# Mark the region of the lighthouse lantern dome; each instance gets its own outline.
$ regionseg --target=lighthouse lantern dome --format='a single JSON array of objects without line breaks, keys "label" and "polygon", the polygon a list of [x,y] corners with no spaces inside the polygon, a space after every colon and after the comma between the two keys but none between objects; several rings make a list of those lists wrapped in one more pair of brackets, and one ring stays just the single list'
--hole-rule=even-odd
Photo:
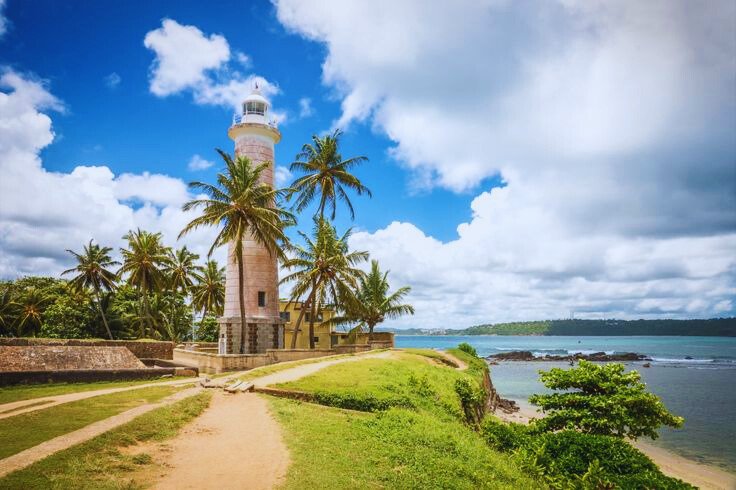
[{"label": "lighthouse lantern dome", "polygon": [[263,97],[257,85],[256,85],[251,94],[246,97],[242,105],[242,122],[267,124],[267,119],[269,107],[270,105],[267,99]]}]

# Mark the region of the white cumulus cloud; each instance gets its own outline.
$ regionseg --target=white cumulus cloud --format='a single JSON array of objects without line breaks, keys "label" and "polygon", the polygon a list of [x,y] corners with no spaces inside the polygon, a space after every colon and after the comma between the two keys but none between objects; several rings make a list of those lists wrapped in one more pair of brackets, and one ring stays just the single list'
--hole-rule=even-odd
[{"label": "white cumulus cloud", "polygon": [[229,63],[234,60],[244,68],[249,68],[252,64],[250,58],[242,52],[232,52],[229,44],[223,35],[215,34],[206,35],[194,25],[183,25],[171,19],[164,19],[161,27],[148,32],[144,39],[144,45],[156,54],[151,68],[150,91],[161,98],[186,91],[191,91],[195,102],[204,105],[218,105],[238,109],[243,100],[252,90],[257,82],[262,93],[268,97],[275,95],[279,92],[278,87],[261,76],[251,74],[247,76],[232,68]]},{"label": "white cumulus cloud", "polygon": [[[573,309],[591,316],[707,316],[725,313],[736,293],[736,268],[733,257],[736,228],[736,106],[736,38],[732,35],[736,4],[723,0],[702,5],[672,0],[606,2],[567,0],[528,3],[495,1],[423,2],[359,2],[275,0],[278,19],[291,31],[326,47],[322,81],[341,99],[342,113],[333,126],[365,122],[394,142],[390,154],[411,173],[414,186],[476,193],[471,221],[459,225],[457,239],[446,242],[436,240],[410,223],[393,223],[376,232],[355,234],[354,243],[385,262],[397,284],[413,285],[412,300],[420,307],[415,318],[403,321],[408,325],[458,326],[478,321],[565,316]],[[483,193],[478,187],[491,176],[501,176],[507,187]]]},{"label": "white cumulus cloud", "polygon": [[[122,237],[127,231],[138,227],[163,233],[166,245],[179,246],[185,244],[204,257],[214,236],[214,230],[200,230],[180,241],[176,239],[180,229],[195,215],[181,211],[181,205],[190,197],[183,181],[164,175],[147,173],[114,175],[107,166],[78,166],[69,173],[51,172],[44,168],[39,153],[54,140],[51,117],[43,111],[63,109],[63,104],[47,90],[43,83],[5,68],[0,80],[0,175],[0,276],[6,278],[29,274],[57,274],[70,265],[70,256],[64,249],[77,249],[91,239],[116,249],[123,245]],[[223,261],[225,251],[220,251],[216,257]]]},{"label": "white cumulus cloud", "polygon": [[190,160],[187,166],[190,171],[195,171],[204,170],[214,165],[214,163],[210,161],[205,159],[199,155],[195,153]]}]

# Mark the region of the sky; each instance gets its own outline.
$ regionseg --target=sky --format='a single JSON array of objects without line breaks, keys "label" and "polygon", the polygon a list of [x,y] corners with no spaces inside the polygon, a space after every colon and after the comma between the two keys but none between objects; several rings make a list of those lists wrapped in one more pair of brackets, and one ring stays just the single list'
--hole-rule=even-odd
[{"label": "sky", "polygon": [[[734,316],[736,305],[736,3],[667,0],[603,2],[591,0],[430,2],[415,0],[362,2],[321,0],[104,2],[0,0],[0,279],[39,274],[55,275],[72,264],[68,249],[78,250],[91,239],[118,250],[129,229],[161,231],[168,246],[186,245],[205,257],[215,230],[201,230],[177,242],[178,231],[193,217],[180,208],[192,196],[186,184],[194,180],[212,181],[222,167],[214,148],[233,149],[226,133],[236,108],[257,80],[272,104],[283,138],[276,148],[277,184],[290,184],[289,163],[312,136],[342,128],[342,156],[366,155],[370,160],[355,171],[374,197],[354,197],[355,221],[340,207],[335,224],[340,232],[352,227],[351,248],[368,251],[388,271],[392,287],[408,285],[416,315],[387,323],[386,327],[457,328],[482,323],[553,318],[691,318]],[[309,231],[313,209],[301,214],[298,230]]]}]

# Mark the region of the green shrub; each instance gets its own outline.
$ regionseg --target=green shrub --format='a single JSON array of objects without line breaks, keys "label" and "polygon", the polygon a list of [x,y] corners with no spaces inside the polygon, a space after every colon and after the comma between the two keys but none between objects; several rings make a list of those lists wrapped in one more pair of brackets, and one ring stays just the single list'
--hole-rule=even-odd
[{"label": "green shrub", "polygon": [[513,451],[520,447],[528,445],[530,440],[530,431],[528,427],[524,425],[515,423],[505,423],[493,417],[486,417],[483,421],[480,432],[488,445],[494,449],[506,452]]},{"label": "green shrub", "polygon": [[538,472],[551,482],[565,481],[572,486],[581,486],[585,488],[606,488],[604,482],[612,484],[614,488],[673,489],[691,489],[691,486],[677,479],[665,476],[649,458],[626,441],[615,437],[587,434],[569,430],[553,433],[547,433],[528,438],[527,446],[520,446],[516,453],[526,467],[536,466]]},{"label": "green shrub", "polygon": [[412,409],[416,408],[413,402],[409,398],[399,396],[377,397],[371,394],[352,392],[338,392],[318,391],[314,393],[315,400],[318,404],[346,409],[368,412],[375,412],[384,411],[392,407],[400,407]]},{"label": "green shrub", "polygon": [[474,425],[478,425],[482,419],[484,414],[484,409],[485,393],[478,385],[468,378],[463,377],[455,380],[455,391],[459,398],[464,414],[465,421],[469,424]]},{"label": "green shrub", "polygon": [[458,345],[458,349],[466,353],[475,357],[477,357],[477,352],[475,348],[467,342],[463,342]]},{"label": "green shrub", "polygon": [[547,388],[559,391],[551,394],[536,394],[530,397],[529,402],[542,408],[546,416],[534,422],[540,430],[552,432],[564,429],[577,429],[587,433],[631,438],[635,440],[639,437],[646,436],[657,439],[657,428],[663,425],[677,428],[682,426],[684,419],[670,413],[658,397],[648,392],[637,371],[625,372],[624,365],[615,363],[599,365],[581,359],[577,367],[570,369],[553,368],[549,371],[540,371],[540,379]]}]

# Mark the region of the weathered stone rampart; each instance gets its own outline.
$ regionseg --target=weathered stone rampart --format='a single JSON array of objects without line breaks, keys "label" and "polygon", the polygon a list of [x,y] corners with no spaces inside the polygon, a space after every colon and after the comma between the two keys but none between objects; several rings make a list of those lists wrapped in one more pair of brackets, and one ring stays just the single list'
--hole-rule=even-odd
[{"label": "weathered stone rampart", "polygon": [[101,369],[144,369],[145,365],[125,347],[49,345],[32,345],[30,346],[0,346],[0,372],[75,370],[86,369],[90,370]]},{"label": "weathered stone rampart", "polygon": [[0,347],[7,346],[47,346],[51,345],[58,346],[73,346],[88,347],[92,346],[109,347],[125,347],[139,359],[146,358],[169,359],[173,359],[173,350],[174,346],[173,342],[157,341],[110,340],[94,339],[61,339],[39,338],[0,338]]}]

